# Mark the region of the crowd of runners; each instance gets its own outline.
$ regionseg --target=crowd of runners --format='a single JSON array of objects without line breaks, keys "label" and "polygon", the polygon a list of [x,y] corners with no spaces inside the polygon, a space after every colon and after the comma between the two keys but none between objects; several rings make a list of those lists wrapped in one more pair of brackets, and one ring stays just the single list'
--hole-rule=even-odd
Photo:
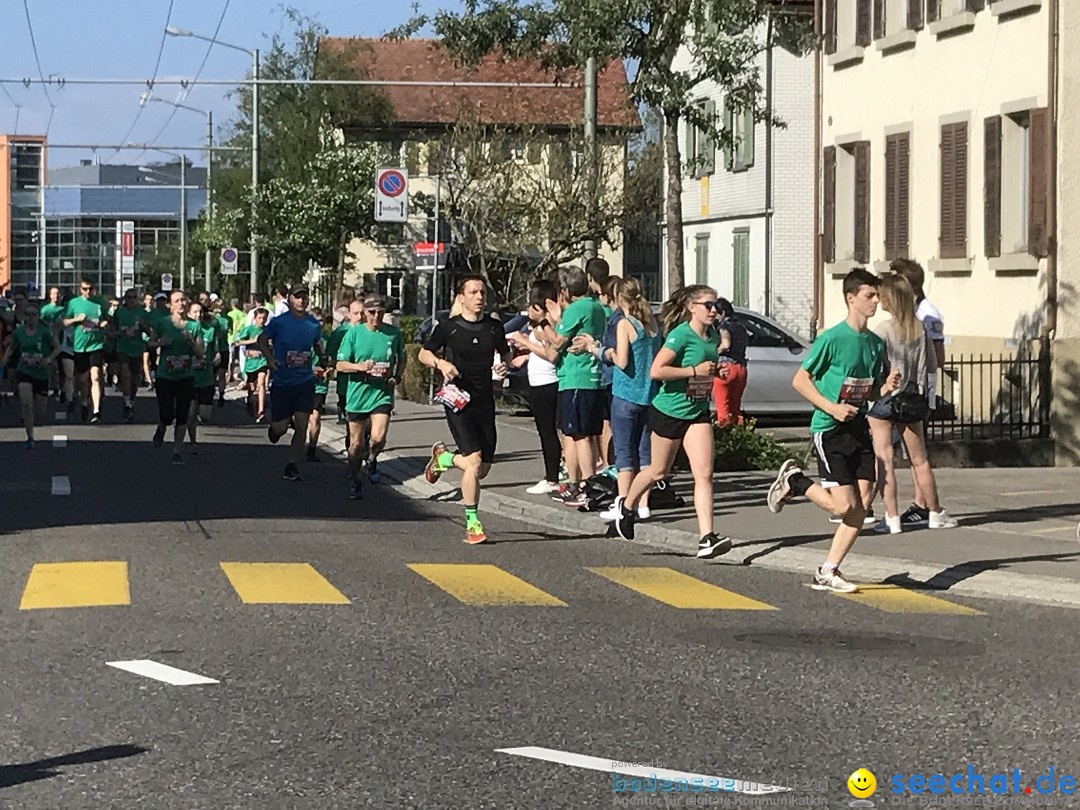
[{"label": "crowd of runners", "polygon": [[[546,476],[527,490],[573,507],[586,507],[589,479],[606,469],[615,478],[618,496],[602,515],[624,539],[633,539],[637,521],[650,519],[649,494],[668,476],[681,449],[689,463],[702,560],[728,553],[733,541],[714,529],[714,426],[737,423],[748,371],[747,336],[728,301],[703,284],[681,288],[654,314],[637,281],[611,277],[606,261],[591,258],[584,269],[569,267],[533,284],[528,293],[527,325],[509,332],[486,311],[486,283],[477,275],[459,279],[451,312],[424,339],[417,358],[442,380],[434,399],[443,405],[451,441],[435,444],[424,473],[431,484],[450,470],[459,470],[468,544],[487,540],[479,514],[481,483],[490,471],[496,454],[496,389],[512,368],[525,367]],[[379,483],[378,468],[406,361],[404,335],[387,320],[390,301],[377,294],[341,301],[340,323],[310,307],[310,292],[304,283],[277,290],[271,303],[241,307],[204,291],[191,298],[180,289],[146,296],[128,289],[121,300],[104,300],[86,279],[68,301],[53,287],[42,306],[17,293],[0,323],[5,376],[17,391],[28,449],[50,394],[87,424],[101,423],[104,388],[113,385],[123,398],[123,421],[134,422],[138,388],[153,387],[159,411],[153,444],[161,447],[172,429],[172,463],[182,464],[184,448],[197,453],[199,425],[210,422],[230,383],[244,386],[249,417],[267,426],[268,441],[276,445],[291,432],[283,476],[300,482],[302,460],[314,460],[330,386],[335,385],[340,419],[346,422],[350,498],[363,499],[363,479]],[[813,482],[793,459],[784,464],[766,496],[768,508],[777,513],[794,497],[806,496],[839,522],[827,559],[814,573],[813,588],[843,592],[856,590],[838,568],[868,521],[875,496],[884,496],[885,518],[878,530],[896,533],[913,524],[941,530],[957,524],[941,506],[924,445],[923,426],[934,398],[935,370],[941,363],[941,317],[922,293],[922,269],[906,259],[882,277],[858,268],[843,279],[847,318],[818,337],[792,384],[815,408],[810,429],[821,476]],[[916,488],[916,503],[900,515],[893,455],[899,441],[907,448]],[[867,326],[880,305],[892,316],[873,331]]]}]

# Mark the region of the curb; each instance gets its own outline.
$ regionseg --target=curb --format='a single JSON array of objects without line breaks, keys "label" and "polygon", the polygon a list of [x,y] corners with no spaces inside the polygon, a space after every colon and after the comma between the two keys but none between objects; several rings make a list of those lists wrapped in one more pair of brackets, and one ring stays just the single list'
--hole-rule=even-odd
[{"label": "curb", "polygon": [[[899,558],[857,555],[844,562],[844,572],[854,579],[871,582],[901,581],[926,586],[928,591],[1049,606],[1080,609],[1080,582],[1054,577],[980,570],[963,566],[947,567]],[[484,489],[483,500],[505,517],[577,535],[590,531],[590,521],[595,524],[593,533],[599,538],[604,536],[603,524],[593,515],[530,501]],[[808,576],[821,562],[821,550],[778,548],[768,552],[766,543],[740,547],[736,539],[736,548],[723,559],[730,563]],[[380,456],[380,473],[392,486],[425,500],[458,489],[442,483],[432,486],[423,478],[423,468],[387,449]],[[693,555],[699,539],[695,533],[667,528],[655,523],[637,525],[632,544]],[[321,445],[336,453],[344,449],[344,434],[336,424],[324,422]]]}]

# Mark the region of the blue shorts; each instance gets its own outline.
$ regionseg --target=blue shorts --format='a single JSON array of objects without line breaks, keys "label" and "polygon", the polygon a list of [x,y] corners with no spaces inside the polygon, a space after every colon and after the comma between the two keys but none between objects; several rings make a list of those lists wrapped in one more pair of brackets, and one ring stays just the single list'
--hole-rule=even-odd
[{"label": "blue shorts", "polygon": [[306,382],[289,386],[283,386],[279,384],[272,385],[270,390],[271,422],[278,422],[291,419],[294,414],[299,413],[310,414],[314,409],[315,387],[315,378]]},{"label": "blue shorts", "polygon": [[601,435],[603,431],[605,392],[599,389],[567,389],[559,392],[558,410],[559,414],[559,428],[565,436],[576,439]]}]

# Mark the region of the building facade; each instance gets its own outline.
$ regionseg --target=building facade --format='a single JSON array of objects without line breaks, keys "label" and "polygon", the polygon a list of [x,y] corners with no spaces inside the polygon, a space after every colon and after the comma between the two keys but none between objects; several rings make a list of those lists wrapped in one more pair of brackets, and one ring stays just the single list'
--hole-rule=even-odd
[{"label": "building facade", "polygon": [[[756,63],[767,98],[764,103],[785,125],[782,129],[734,107],[714,81],[703,82],[695,88],[695,97],[707,115],[719,115],[734,144],[729,148],[717,150],[702,133],[684,121],[679,125],[684,162],[682,203],[684,238],[685,282],[708,284],[736,305],[764,313],[796,332],[808,336],[812,303],[814,216],[807,204],[813,193],[814,81],[812,55],[797,55],[778,45],[764,48]],[[676,57],[675,69],[691,69],[693,54],[684,46]]]}]

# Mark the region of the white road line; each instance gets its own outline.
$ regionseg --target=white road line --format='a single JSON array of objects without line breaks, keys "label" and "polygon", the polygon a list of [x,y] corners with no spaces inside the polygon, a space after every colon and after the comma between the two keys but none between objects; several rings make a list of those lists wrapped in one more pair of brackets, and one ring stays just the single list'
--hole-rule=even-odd
[{"label": "white road line", "polygon": [[1076,532],[1076,525],[1070,525],[1068,526],[1064,526],[1031,530],[1031,534],[1049,534],[1061,532]]},{"label": "white road line", "polygon": [[51,494],[55,496],[66,496],[71,495],[71,485],[69,476],[52,476],[52,481]]},{"label": "white road line", "polygon": [[68,414],[65,410],[60,412],[56,412],[54,418],[57,421],[67,421]]},{"label": "white road line", "polygon": [[68,437],[65,435],[53,435],[53,447],[59,448],[66,447]]},{"label": "white road line", "polygon": [[607,759],[538,747],[520,747],[505,749],[496,749],[496,752],[546,761],[568,766],[647,779],[666,780],[673,782],[684,781],[704,785],[704,792],[734,792],[752,795],[760,795],[790,791],[789,787],[749,782],[721,777],[649,767],[621,762],[615,759]]},{"label": "white road line", "polygon": [[1013,491],[1001,493],[1001,496],[1008,497],[1018,497],[1032,495],[1063,494],[1066,490],[1032,490],[1030,491]]},{"label": "white road line", "polygon": [[112,667],[177,686],[194,685],[218,683],[219,681],[150,660],[143,659],[139,660],[105,662]]}]

